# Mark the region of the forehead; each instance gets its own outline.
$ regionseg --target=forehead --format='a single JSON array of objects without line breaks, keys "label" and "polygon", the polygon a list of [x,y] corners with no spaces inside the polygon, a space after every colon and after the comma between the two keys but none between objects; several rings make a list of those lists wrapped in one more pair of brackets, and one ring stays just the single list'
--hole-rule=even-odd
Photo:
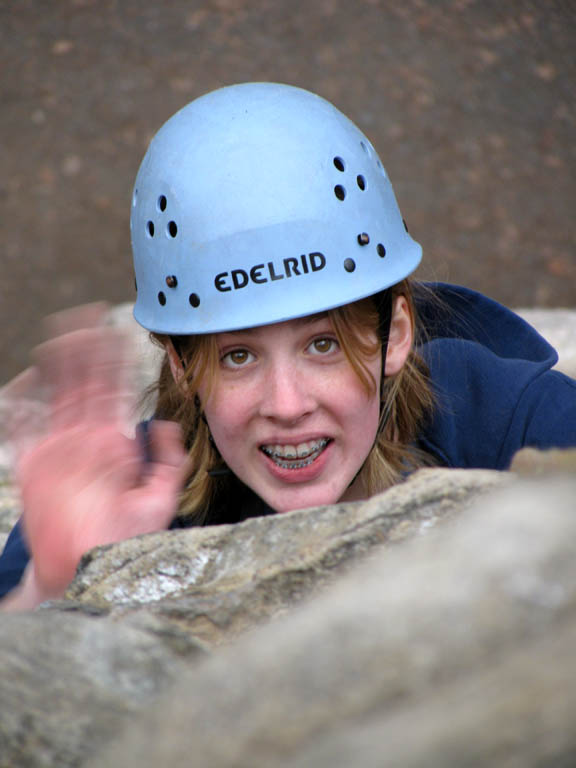
[{"label": "forehead", "polygon": [[222,337],[259,336],[272,336],[288,332],[296,332],[302,329],[323,321],[330,323],[330,317],[328,312],[323,312],[277,323],[215,334],[216,338]]}]

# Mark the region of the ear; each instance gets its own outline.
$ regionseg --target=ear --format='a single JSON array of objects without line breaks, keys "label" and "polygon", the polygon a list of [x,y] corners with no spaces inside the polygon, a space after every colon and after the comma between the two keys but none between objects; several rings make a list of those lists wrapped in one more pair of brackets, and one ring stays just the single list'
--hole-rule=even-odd
[{"label": "ear", "polygon": [[185,388],[184,369],[183,363],[173,344],[172,340],[169,337],[164,343],[165,350],[167,355],[172,375],[173,378],[176,384]]},{"label": "ear", "polygon": [[390,376],[398,373],[404,365],[412,347],[413,339],[413,335],[412,318],[407,300],[402,294],[395,299],[394,304],[390,328],[386,359],[385,368],[385,375]]}]

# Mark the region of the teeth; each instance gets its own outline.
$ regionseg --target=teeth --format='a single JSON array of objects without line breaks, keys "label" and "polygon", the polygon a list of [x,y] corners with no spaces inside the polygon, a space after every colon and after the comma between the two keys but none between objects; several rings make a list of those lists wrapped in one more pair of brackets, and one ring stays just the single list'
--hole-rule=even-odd
[{"label": "teeth", "polygon": [[262,446],[262,450],[268,455],[273,458],[292,459],[305,459],[324,448],[328,442],[328,438],[323,438],[318,440],[307,442],[303,442],[297,445],[290,444],[284,445],[279,444]]}]

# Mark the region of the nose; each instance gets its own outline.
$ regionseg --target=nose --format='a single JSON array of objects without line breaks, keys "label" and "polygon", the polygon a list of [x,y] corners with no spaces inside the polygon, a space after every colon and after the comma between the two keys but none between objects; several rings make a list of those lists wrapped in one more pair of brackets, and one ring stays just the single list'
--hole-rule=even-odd
[{"label": "nose", "polygon": [[316,408],[316,398],[313,391],[313,384],[303,371],[293,366],[278,362],[268,368],[263,390],[259,414],[269,419],[273,419],[283,423],[290,424],[298,422]]}]

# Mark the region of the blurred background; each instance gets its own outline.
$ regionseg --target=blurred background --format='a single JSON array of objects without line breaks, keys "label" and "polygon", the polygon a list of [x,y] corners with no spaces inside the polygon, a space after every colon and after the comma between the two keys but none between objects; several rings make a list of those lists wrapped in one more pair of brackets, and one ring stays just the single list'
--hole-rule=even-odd
[{"label": "blurred background", "polygon": [[417,276],[466,284],[513,306],[576,307],[575,117],[576,111],[576,3],[572,0],[156,0],[0,0],[0,262],[0,384],[27,365],[29,349],[42,338],[41,319],[49,312],[96,299],[120,302],[134,299],[129,237],[129,205],[134,177],[151,136],[172,113],[198,95],[222,85],[249,80],[271,80],[303,86],[334,102],[370,136],[387,168],[411,233],[424,246],[425,264]]}]

